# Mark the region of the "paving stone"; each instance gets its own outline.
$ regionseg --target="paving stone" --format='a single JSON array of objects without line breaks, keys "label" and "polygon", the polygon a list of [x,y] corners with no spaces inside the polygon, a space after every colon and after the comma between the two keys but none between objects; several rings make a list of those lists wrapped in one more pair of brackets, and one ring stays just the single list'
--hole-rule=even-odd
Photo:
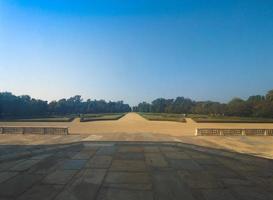
[{"label": "paving stone", "polygon": [[195,200],[204,200],[205,199],[203,193],[202,195],[202,190],[198,189],[190,188],[191,193]]},{"label": "paving stone", "polygon": [[210,155],[202,153],[203,152],[197,151],[186,150],[185,153],[186,153],[192,157],[194,159],[211,159],[212,157]]},{"label": "paving stone", "polygon": [[126,190],[110,188],[105,188],[101,190],[97,199],[98,200],[154,200],[153,197],[153,192],[151,191],[147,191],[139,190],[141,191],[135,190]]},{"label": "paving stone", "polygon": [[168,167],[168,164],[162,155],[158,153],[145,153],[145,161],[147,165],[148,166],[156,168]]},{"label": "paving stone", "polygon": [[218,158],[216,159],[224,166],[235,171],[253,171],[261,169],[257,167],[257,166],[249,164],[245,164],[239,161],[234,159]]},{"label": "paving stone", "polygon": [[111,156],[96,156],[98,155],[95,156],[91,159],[89,160],[85,166],[87,168],[109,168],[111,164],[112,158]]},{"label": "paving stone", "polygon": [[175,173],[171,172],[156,171],[152,173],[154,190],[155,194],[155,200],[176,200],[181,199],[194,200],[194,199],[189,188],[182,182],[180,180]]},{"label": "paving stone", "polygon": [[273,177],[269,177],[264,179],[263,180],[263,184],[264,186],[263,187],[267,189],[271,192],[273,192]]},{"label": "paving stone", "polygon": [[145,146],[144,148],[143,146],[144,152],[149,153],[159,153],[160,152],[159,147],[147,146]]},{"label": "paving stone", "polygon": [[104,186],[108,188],[116,189],[131,190],[152,190],[153,188],[152,183],[104,183]]},{"label": "paving stone", "polygon": [[114,160],[111,165],[110,170],[115,171],[144,171],[146,170],[146,166],[144,161],[136,160]]},{"label": "paving stone", "polygon": [[238,178],[223,178],[222,181],[225,185],[229,187],[232,186],[253,186],[254,184],[255,183],[251,181],[246,179],[240,178],[242,179]]},{"label": "paving stone", "polygon": [[205,171],[196,171],[191,173],[187,171],[178,171],[178,174],[181,179],[184,182],[191,188],[198,189],[206,189],[219,188],[223,188],[224,186],[222,182],[218,179],[217,179],[210,174]]},{"label": "paving stone", "polygon": [[271,200],[273,199],[273,195],[272,193],[267,191],[263,188],[251,187],[246,187],[244,186],[240,187],[238,186],[231,189],[237,194],[233,194],[239,199],[246,200]]},{"label": "paving stone", "polygon": [[20,160],[13,161],[9,161],[2,163],[0,163],[0,171],[7,171],[11,169],[11,168],[15,166],[21,162],[25,161],[25,159],[18,159]]},{"label": "paving stone", "polygon": [[203,158],[198,158],[200,159],[194,159],[194,161],[201,165],[220,165],[220,164],[216,159],[210,158],[209,159],[205,158],[201,159]]},{"label": "paving stone", "polygon": [[55,170],[57,170],[56,169],[60,163],[64,162],[64,160],[60,158],[52,157],[48,158],[47,158],[43,160],[42,160],[35,165],[30,168],[29,171],[31,173],[43,174],[47,174]]},{"label": "paving stone", "polygon": [[273,168],[265,170],[262,170],[264,169],[252,171],[238,170],[232,170],[239,174],[242,174],[243,176],[252,177],[260,177],[262,178],[273,177],[272,171]]},{"label": "paving stone", "polygon": [[55,171],[46,176],[44,180],[43,181],[44,183],[51,184],[64,184],[68,183],[69,180],[75,175],[77,171],[75,170],[58,170],[56,171]]},{"label": "paving stone", "polygon": [[103,147],[100,147],[98,151],[97,150],[96,155],[113,155],[116,151],[117,147],[116,149],[116,146],[107,146]]},{"label": "paving stone", "polygon": [[115,155],[115,159],[119,159],[132,160],[144,160],[144,156],[143,153],[135,152],[126,152],[122,153],[118,153]]},{"label": "paving stone", "polygon": [[192,171],[199,171],[204,169],[197,163],[192,160],[186,159],[181,159],[179,160],[170,160],[171,166],[175,169],[187,170]]},{"label": "paving stone", "polygon": [[16,172],[0,172],[0,183],[2,183],[7,180],[13,177],[19,173]]},{"label": "paving stone", "polygon": [[202,192],[205,200],[238,200],[238,199],[234,197],[231,193],[232,192],[226,189],[216,189],[212,190],[208,189],[207,190],[203,190]]},{"label": "paving stone", "polygon": [[118,148],[118,152],[127,152],[125,153],[134,152],[139,152],[139,153],[143,152],[143,147],[139,146],[122,146]]},{"label": "paving stone", "polygon": [[19,163],[10,169],[12,171],[24,171],[30,168],[34,165],[38,163],[39,162],[41,161],[39,160],[35,160],[30,159],[26,160],[22,162]]},{"label": "paving stone", "polygon": [[163,152],[176,152],[180,150],[180,149],[176,147],[167,146],[163,146],[159,148],[161,149],[160,150]]},{"label": "paving stone", "polygon": [[83,168],[87,161],[88,160],[68,160],[66,161],[65,161],[63,165],[63,169],[68,170],[78,170]]},{"label": "paving stone", "polygon": [[170,151],[166,151],[165,153],[164,151],[164,155],[169,159],[190,159],[190,156],[183,152],[178,152],[180,151],[174,152]]},{"label": "paving stone", "polygon": [[106,170],[100,169],[85,169],[79,176],[58,195],[56,199],[59,200],[64,200],[62,199],[69,200],[86,200],[95,199],[97,193],[102,183],[104,177],[106,173]]},{"label": "paving stone", "polygon": [[96,152],[99,148],[98,144],[94,143],[93,144],[85,143],[83,149],[81,150],[86,151],[95,151]]},{"label": "paving stone", "polygon": [[42,160],[47,158],[53,155],[51,154],[43,154],[39,155],[36,155],[30,158],[31,159],[38,160]]},{"label": "paving stone", "polygon": [[68,187],[76,185],[79,183],[83,182],[90,183],[94,184],[99,185],[101,184],[106,174],[107,170],[105,169],[84,169],[74,177],[72,181]]},{"label": "paving stone", "polygon": [[243,177],[238,174],[240,173],[237,173],[234,171],[225,167],[220,166],[208,165],[202,165],[202,166],[204,169],[205,170],[209,173],[213,175],[218,178],[238,178]]},{"label": "paving stone", "polygon": [[28,190],[20,196],[17,200],[50,200],[54,198],[62,189],[62,186],[54,185],[37,185]]},{"label": "paving stone", "polygon": [[109,172],[106,177],[105,182],[106,183],[147,183],[151,182],[151,178],[147,173],[137,172]]},{"label": "paving stone", "polygon": [[71,158],[74,159],[87,160],[91,158],[91,156],[93,156],[94,155],[96,151],[82,151],[78,153]]},{"label": "paving stone", "polygon": [[42,176],[40,175],[36,175],[30,174],[22,173],[0,184],[0,197],[17,197],[32,186],[33,185],[38,182],[42,179]]},{"label": "paving stone", "polygon": [[79,152],[71,151],[59,151],[61,152],[56,152],[58,153],[54,154],[54,157],[64,159],[70,159],[78,153]]}]

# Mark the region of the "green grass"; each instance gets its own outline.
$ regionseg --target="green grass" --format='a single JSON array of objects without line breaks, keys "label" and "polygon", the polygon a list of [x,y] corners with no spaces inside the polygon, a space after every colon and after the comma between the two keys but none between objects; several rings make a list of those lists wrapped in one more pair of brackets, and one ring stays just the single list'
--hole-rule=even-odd
[{"label": "green grass", "polygon": [[83,122],[95,121],[112,120],[117,120],[121,118],[126,114],[124,113],[104,113],[100,114],[85,114],[81,115],[81,117],[80,121]]},{"label": "green grass", "polygon": [[148,120],[157,121],[169,121],[182,122],[186,122],[185,117],[184,119],[184,115],[180,114],[161,113],[139,113],[141,116]]},{"label": "green grass", "polygon": [[15,118],[1,119],[0,121],[11,122],[71,122],[74,118],[74,116],[52,116],[48,117],[49,116],[45,117],[41,117],[25,118]]},{"label": "green grass", "polygon": [[262,118],[248,117],[244,117],[226,116],[216,116],[198,115],[189,115],[187,116],[191,118],[195,121],[199,123],[273,123],[273,119],[269,118]]}]

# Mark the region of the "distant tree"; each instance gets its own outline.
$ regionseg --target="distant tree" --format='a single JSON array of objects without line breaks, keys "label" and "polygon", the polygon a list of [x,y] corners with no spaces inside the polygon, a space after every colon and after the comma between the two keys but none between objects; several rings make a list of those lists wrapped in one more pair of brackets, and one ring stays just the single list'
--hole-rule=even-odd
[{"label": "distant tree", "polygon": [[192,112],[196,114],[200,114],[215,115],[224,115],[226,112],[226,104],[222,104],[218,102],[206,101],[202,102],[196,102],[194,106],[192,108]]},{"label": "distant tree", "polygon": [[178,113],[182,114],[183,113],[189,113],[191,111],[192,107],[194,104],[194,102],[190,99],[182,97],[178,97],[174,100],[172,108],[173,109],[172,112],[174,113]]},{"label": "distant tree", "polygon": [[252,95],[254,96],[250,96],[247,100],[248,103],[252,105],[255,105],[260,103],[261,102],[265,100],[265,97],[261,95]]},{"label": "distant tree", "polygon": [[271,101],[273,101],[273,90],[272,90],[268,91],[268,93],[266,95],[266,100]]},{"label": "distant tree", "polygon": [[271,101],[265,101],[262,103],[258,104],[256,108],[255,109],[255,116],[259,117],[272,118],[273,118],[273,102]]},{"label": "distant tree", "polygon": [[140,112],[151,112],[151,105],[149,103],[143,102],[141,103],[139,103],[137,107],[137,109],[135,109],[135,111]]},{"label": "distant tree", "polygon": [[237,116],[250,116],[252,113],[251,107],[243,100],[239,98],[234,98],[234,99],[230,101],[227,105],[227,113],[228,115]]},{"label": "distant tree", "polygon": [[163,113],[167,111],[166,108],[173,103],[173,99],[169,99],[159,98],[155,100],[152,103],[152,112],[161,113]]}]

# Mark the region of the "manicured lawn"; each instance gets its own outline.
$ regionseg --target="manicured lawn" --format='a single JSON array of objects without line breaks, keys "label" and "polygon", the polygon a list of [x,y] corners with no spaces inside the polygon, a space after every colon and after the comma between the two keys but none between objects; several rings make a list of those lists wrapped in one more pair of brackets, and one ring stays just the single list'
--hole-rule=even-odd
[{"label": "manicured lawn", "polygon": [[140,115],[148,120],[157,121],[171,121],[182,122],[186,122],[185,117],[184,119],[184,115],[180,114],[176,114],[162,113],[139,113]]},{"label": "manicured lawn", "polygon": [[195,121],[199,123],[273,123],[273,119],[269,118],[263,118],[245,117],[241,117],[223,116],[216,116],[196,115],[198,116],[193,115],[189,115],[187,116],[191,118]]},{"label": "manicured lawn", "polygon": [[124,113],[105,113],[101,114],[87,114],[81,115],[81,117],[80,121],[82,122],[95,121],[112,120],[117,120],[121,118],[126,114]]},{"label": "manicured lawn", "polygon": [[70,122],[75,118],[72,116],[54,116],[50,117],[39,117],[35,118],[37,117],[29,118],[15,118],[1,119],[0,121],[11,122]]}]

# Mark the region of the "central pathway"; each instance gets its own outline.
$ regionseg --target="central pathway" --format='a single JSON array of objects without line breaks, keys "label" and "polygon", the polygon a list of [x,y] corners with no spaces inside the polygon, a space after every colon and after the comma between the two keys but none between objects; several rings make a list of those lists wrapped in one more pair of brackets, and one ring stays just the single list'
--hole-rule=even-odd
[{"label": "central pathway", "polygon": [[132,122],[136,123],[140,122],[144,123],[142,122],[147,122],[147,120],[138,114],[136,113],[129,113],[127,114],[118,121],[124,123]]},{"label": "central pathway", "polygon": [[189,126],[187,123],[178,122],[162,121],[151,121],[147,120],[136,113],[129,113],[125,115],[125,116],[118,120],[106,121],[102,121],[86,122],[82,123],[78,122],[72,123],[70,125],[70,133],[75,134],[94,134],[103,133],[107,134],[120,133],[132,134],[137,133],[141,133],[145,134],[148,133],[157,134],[161,134],[173,136],[177,136],[186,135],[190,136],[194,135],[195,129],[196,128],[193,124]]}]

